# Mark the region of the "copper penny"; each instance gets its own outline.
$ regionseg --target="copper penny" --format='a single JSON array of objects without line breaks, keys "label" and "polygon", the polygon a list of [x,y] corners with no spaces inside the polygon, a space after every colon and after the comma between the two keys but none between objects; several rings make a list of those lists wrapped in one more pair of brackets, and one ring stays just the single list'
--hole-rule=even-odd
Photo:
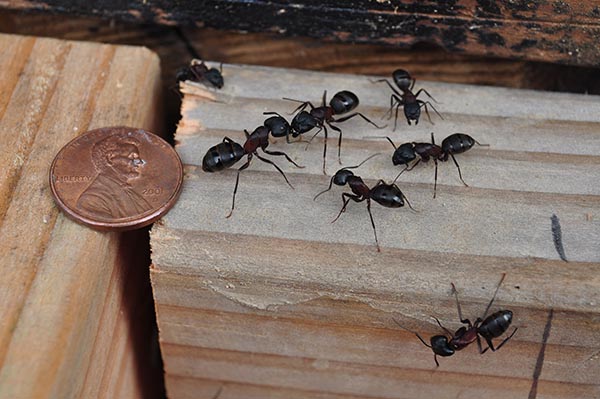
[{"label": "copper penny", "polygon": [[159,137],[142,129],[126,127],[108,127],[89,131],[79,136],[64,146],[55,157],[50,170],[50,186],[57,205],[69,216],[79,222],[94,228],[104,230],[131,230],[151,224],[167,212],[175,203],[181,190],[183,178],[183,166],[177,154],[171,146]]}]

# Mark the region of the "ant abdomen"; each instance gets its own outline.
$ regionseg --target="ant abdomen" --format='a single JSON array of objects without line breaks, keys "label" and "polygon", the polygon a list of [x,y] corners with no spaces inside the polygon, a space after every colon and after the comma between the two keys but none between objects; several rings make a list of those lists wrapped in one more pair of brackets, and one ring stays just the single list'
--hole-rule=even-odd
[{"label": "ant abdomen", "polygon": [[485,319],[481,324],[479,328],[479,333],[485,338],[495,338],[501,336],[509,327],[512,321],[513,312],[509,310],[501,310],[492,314]]},{"label": "ant abdomen", "polygon": [[459,154],[464,152],[468,150],[474,146],[475,140],[470,136],[466,134],[460,133],[454,133],[444,139],[441,146],[444,153],[453,154]]},{"label": "ant abdomen", "polygon": [[398,69],[393,72],[393,79],[397,86],[402,90],[407,90],[411,87],[412,79],[409,73],[405,70],[401,69]]},{"label": "ant abdomen", "polygon": [[242,158],[245,154],[243,147],[237,143],[227,139],[222,142],[210,148],[205,155],[203,159],[202,166],[203,171],[208,172],[216,172],[230,167]]},{"label": "ant abdomen", "polygon": [[390,184],[392,185],[382,183],[376,186],[371,190],[370,194],[372,199],[381,205],[390,208],[399,208],[404,206],[403,194],[399,188],[394,184]]},{"label": "ant abdomen", "polygon": [[346,90],[336,93],[330,102],[330,106],[334,109],[335,114],[343,114],[351,111],[356,108],[359,104],[359,100],[357,96],[353,93],[349,91]]}]

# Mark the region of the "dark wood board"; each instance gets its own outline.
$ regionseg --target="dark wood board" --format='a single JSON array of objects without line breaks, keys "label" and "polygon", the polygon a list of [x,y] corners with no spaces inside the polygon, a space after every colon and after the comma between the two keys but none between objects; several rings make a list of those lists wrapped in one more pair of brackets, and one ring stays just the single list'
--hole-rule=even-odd
[{"label": "dark wood board", "polygon": [[377,0],[327,1],[308,0],[288,2],[241,1],[237,0],[177,1],[157,0],[139,1],[101,0],[86,2],[71,0],[48,0],[42,1],[2,0],[0,7],[57,12],[81,16],[90,15],[134,21],[152,22],[167,25],[198,26],[256,32],[274,32],[287,35],[316,37],[321,39],[360,43],[376,43],[407,47],[419,42],[435,43],[452,52],[461,52],[511,58],[548,61],[577,65],[597,65],[600,60],[600,50],[596,45],[600,38],[600,6],[594,0],[544,1],[505,0],[407,1]]}]

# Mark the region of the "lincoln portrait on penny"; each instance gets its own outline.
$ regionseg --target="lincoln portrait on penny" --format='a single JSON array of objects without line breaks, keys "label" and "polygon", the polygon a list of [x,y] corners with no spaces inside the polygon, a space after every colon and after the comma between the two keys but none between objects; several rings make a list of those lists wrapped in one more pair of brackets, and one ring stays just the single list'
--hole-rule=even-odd
[{"label": "lincoln portrait on penny", "polygon": [[98,217],[110,219],[117,219],[136,216],[151,210],[153,207],[143,196],[136,192],[131,182],[139,178],[146,162],[140,157],[139,150],[140,142],[125,132],[121,132],[109,136],[95,143],[92,148],[92,162],[98,174],[77,200],[77,208]]}]

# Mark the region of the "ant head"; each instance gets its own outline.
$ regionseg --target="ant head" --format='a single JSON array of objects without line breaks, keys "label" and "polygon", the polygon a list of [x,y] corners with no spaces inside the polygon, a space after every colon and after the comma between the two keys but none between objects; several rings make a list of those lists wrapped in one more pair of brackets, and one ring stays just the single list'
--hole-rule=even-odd
[{"label": "ant head", "polygon": [[330,102],[330,106],[332,107],[336,114],[341,114],[349,112],[356,108],[359,104],[359,100],[357,96],[353,93],[349,91],[340,91],[334,95]]},{"label": "ant head", "polygon": [[194,76],[191,71],[189,67],[182,67],[177,70],[175,78],[177,83],[178,82],[189,80],[193,80]]},{"label": "ant head", "polygon": [[392,161],[394,165],[407,165],[408,163],[416,158],[416,154],[414,148],[414,144],[410,143],[404,143],[397,148],[394,152],[392,157]]},{"label": "ant head", "polygon": [[308,131],[312,129],[318,125],[318,120],[312,116],[308,111],[302,111],[296,115],[293,119],[291,124],[292,132],[292,136],[295,137]]},{"label": "ant head", "polygon": [[287,121],[283,117],[279,116],[273,116],[269,118],[264,121],[264,126],[268,128],[271,133],[272,137],[285,137],[289,135],[291,127]]},{"label": "ant head", "polygon": [[205,75],[206,80],[211,83],[214,87],[221,89],[222,88],[224,84],[224,80],[222,75],[220,71],[215,68],[212,68],[207,71],[206,71],[204,77]]},{"label": "ant head", "polygon": [[444,335],[436,335],[431,337],[430,341],[433,352],[437,355],[445,357],[453,355],[455,352],[455,350],[450,344],[447,337]]},{"label": "ant head", "polygon": [[402,69],[398,69],[393,72],[393,77],[394,81],[398,87],[399,88],[403,91],[410,89],[413,80],[409,73],[406,71]]},{"label": "ant head", "polygon": [[407,119],[410,120],[414,120],[417,124],[420,117],[421,112],[420,105],[416,102],[405,103],[403,109],[404,109],[404,113]]},{"label": "ant head", "polygon": [[347,169],[341,169],[336,172],[336,173],[333,178],[333,183],[339,186],[343,186],[347,184],[347,181],[349,177],[354,176],[353,172]]}]

